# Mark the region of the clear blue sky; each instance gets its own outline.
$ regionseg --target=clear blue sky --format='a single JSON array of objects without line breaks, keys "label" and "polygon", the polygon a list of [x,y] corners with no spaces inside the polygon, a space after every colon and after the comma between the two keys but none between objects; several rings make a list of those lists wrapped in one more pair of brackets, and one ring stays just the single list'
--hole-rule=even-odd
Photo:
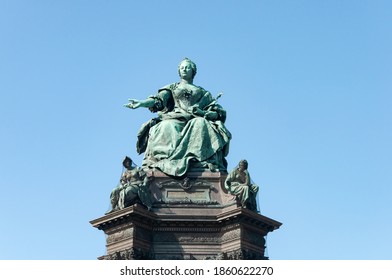
[{"label": "clear blue sky", "polygon": [[198,73],[194,82],[215,94],[225,92],[220,102],[228,112],[227,126],[233,135],[228,161],[230,170],[243,158],[247,158],[252,179],[260,186],[259,200],[262,214],[284,223],[280,229],[268,235],[268,254],[271,259],[392,259],[392,32],[392,5],[390,1],[365,0],[307,1],[99,1],[2,0],[0,4],[0,201],[0,259],[93,259],[106,253],[104,233],[91,227],[88,221],[102,216],[109,207],[109,193],[116,185],[122,170],[121,161],[126,154],[140,164],[142,159],[135,151],[136,134],[141,124],[153,116],[148,110],[132,111],[122,107],[128,98],[144,98],[166,84],[177,81],[177,65],[182,58],[189,57],[197,63]]}]

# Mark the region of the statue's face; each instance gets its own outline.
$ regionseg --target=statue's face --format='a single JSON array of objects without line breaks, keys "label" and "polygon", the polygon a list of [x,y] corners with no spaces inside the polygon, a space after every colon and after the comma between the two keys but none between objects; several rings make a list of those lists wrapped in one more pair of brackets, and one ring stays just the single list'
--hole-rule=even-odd
[{"label": "statue's face", "polygon": [[130,169],[130,168],[132,165],[132,161],[127,160],[127,161],[124,162],[124,167],[128,169]]},{"label": "statue's face", "polygon": [[239,170],[244,171],[246,168],[246,164],[245,163],[241,161],[239,164]]},{"label": "statue's face", "polygon": [[180,65],[179,67],[179,71],[180,77],[186,80],[188,80],[192,79],[193,75],[193,72],[191,64],[187,61],[183,61]]}]

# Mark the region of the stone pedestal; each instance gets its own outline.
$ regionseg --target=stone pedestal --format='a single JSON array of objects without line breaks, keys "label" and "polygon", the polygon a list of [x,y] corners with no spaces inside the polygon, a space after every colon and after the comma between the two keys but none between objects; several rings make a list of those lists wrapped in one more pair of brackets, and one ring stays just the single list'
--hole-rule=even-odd
[{"label": "stone pedestal", "polygon": [[280,227],[281,223],[244,208],[238,206],[235,197],[225,191],[223,186],[226,175],[218,172],[192,172],[182,179],[169,177],[160,172],[152,172],[148,174],[152,179],[149,187],[153,197],[153,206],[152,211],[148,211],[143,205],[137,204],[109,214],[90,222],[95,227],[105,232],[107,253],[98,259],[245,259],[266,259],[264,252],[265,248],[265,235]]}]

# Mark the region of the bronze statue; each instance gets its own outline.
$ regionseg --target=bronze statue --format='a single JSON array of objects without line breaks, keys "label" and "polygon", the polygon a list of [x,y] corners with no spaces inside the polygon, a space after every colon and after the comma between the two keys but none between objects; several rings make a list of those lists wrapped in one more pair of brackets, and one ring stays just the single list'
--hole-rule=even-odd
[{"label": "bronze statue", "polygon": [[112,208],[107,214],[124,208],[133,204],[138,200],[150,210],[152,205],[150,194],[148,188],[148,178],[145,172],[140,168],[136,167],[132,165],[132,161],[129,157],[125,157],[123,161],[123,165],[126,169],[121,176],[119,185],[111,192],[110,199]]},{"label": "bronze statue", "polygon": [[229,173],[225,181],[225,188],[233,195],[235,195],[238,201],[243,208],[247,208],[254,211],[257,211],[256,196],[259,189],[257,185],[251,183],[250,175],[248,171],[248,162],[245,160],[241,160],[236,168]]},{"label": "bronze statue", "polygon": [[231,135],[224,125],[226,118],[226,112],[217,102],[217,98],[213,98],[210,92],[192,83],[197,71],[196,64],[185,57],[178,66],[180,81],[166,86],[158,90],[157,95],[151,96],[144,100],[129,99],[129,103],[123,105],[128,108],[135,109],[141,107],[149,108],[153,112],[158,112],[158,117],[151,120],[143,125],[138,135],[137,149],[139,153],[144,152],[143,168],[149,169],[156,168],[169,175],[176,176],[183,176],[191,167],[208,169],[212,171],[226,170],[227,164],[225,158],[228,154]]}]

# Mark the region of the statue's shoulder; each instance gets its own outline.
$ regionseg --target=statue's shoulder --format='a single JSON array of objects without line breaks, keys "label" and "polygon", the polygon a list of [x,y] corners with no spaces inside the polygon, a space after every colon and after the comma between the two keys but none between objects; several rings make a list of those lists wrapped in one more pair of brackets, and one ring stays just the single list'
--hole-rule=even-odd
[{"label": "statue's shoulder", "polygon": [[203,91],[204,92],[209,92],[207,90],[202,87],[197,85],[196,87],[200,89],[199,90]]},{"label": "statue's shoulder", "polygon": [[180,83],[176,82],[178,83],[172,83],[160,88],[158,91],[159,92],[165,90],[173,91],[178,85]]},{"label": "statue's shoulder", "polygon": [[209,94],[211,93],[202,87],[197,85],[195,85],[193,83],[193,85],[197,90],[198,91],[205,95],[205,94]]},{"label": "statue's shoulder", "polygon": [[238,168],[237,167],[233,169],[229,172],[229,176],[232,178],[235,178],[238,173]]}]

